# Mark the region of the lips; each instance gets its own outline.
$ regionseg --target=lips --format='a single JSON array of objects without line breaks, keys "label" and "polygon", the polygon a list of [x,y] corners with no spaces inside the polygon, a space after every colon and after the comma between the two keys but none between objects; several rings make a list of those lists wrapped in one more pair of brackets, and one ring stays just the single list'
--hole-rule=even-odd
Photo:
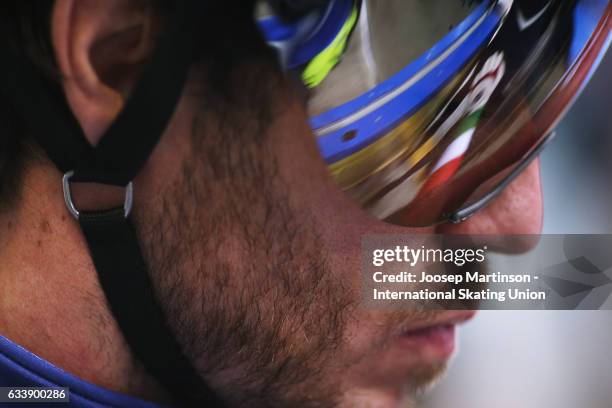
[{"label": "lips", "polygon": [[404,327],[398,337],[398,342],[401,347],[419,354],[424,359],[434,362],[442,362],[448,359],[453,354],[455,347],[455,329],[457,325],[463,323],[472,318],[476,313],[472,311],[441,312],[427,322],[419,322],[407,327]]}]

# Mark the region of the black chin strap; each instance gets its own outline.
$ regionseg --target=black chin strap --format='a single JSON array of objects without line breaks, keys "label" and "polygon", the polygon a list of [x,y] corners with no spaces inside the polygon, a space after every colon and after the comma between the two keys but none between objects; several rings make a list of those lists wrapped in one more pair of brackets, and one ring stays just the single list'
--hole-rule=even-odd
[{"label": "black chin strap", "polygon": [[[79,221],[110,308],[132,352],[144,366],[173,396],[181,405],[213,407],[221,406],[220,400],[201,378],[182,351],[156,299],[134,228],[128,217],[132,198],[132,181],[145,163],[159,140],[172,116],[186,82],[188,72],[194,58],[197,22],[206,2],[201,0],[179,0],[165,32],[152,59],[122,112],[95,149],[88,144],[79,125],[70,112],[64,99],[50,88],[48,80],[27,60],[16,55],[4,60],[0,67],[4,91],[24,117],[32,135],[59,169],[64,173],[64,195],[69,210]],[[126,187],[126,202],[123,208],[92,212],[79,212],[73,204],[70,191],[70,182],[91,182]]]}]

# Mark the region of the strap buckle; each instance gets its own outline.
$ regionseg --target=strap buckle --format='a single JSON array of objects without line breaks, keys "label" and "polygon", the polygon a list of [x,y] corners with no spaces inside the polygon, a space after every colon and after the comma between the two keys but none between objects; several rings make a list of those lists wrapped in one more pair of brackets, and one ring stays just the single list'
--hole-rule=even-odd
[{"label": "strap buckle", "polygon": [[[75,219],[79,220],[80,216],[80,211],[76,207],[72,199],[71,191],[70,186],[70,179],[74,176],[74,171],[69,171],[64,174],[62,181],[64,199],[68,210]],[[131,211],[133,203],[133,185],[131,181],[126,187],[125,193],[124,206],[123,205],[125,219],[127,218]]]}]

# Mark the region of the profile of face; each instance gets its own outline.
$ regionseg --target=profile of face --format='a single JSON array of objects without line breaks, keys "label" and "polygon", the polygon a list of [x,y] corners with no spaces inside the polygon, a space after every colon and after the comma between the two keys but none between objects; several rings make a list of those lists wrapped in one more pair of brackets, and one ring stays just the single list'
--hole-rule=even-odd
[{"label": "profile of face", "polygon": [[[463,224],[417,229],[393,226],[372,218],[351,202],[332,180],[320,156],[303,107],[294,96],[277,89],[273,92],[279,99],[266,99],[260,106],[275,110],[266,126],[261,128],[251,106],[226,105],[224,113],[209,113],[198,98],[184,97],[174,122],[140,181],[139,202],[148,204],[136,210],[148,260],[159,283],[163,301],[177,320],[176,329],[206,378],[237,403],[275,401],[281,406],[326,406],[341,401],[347,406],[377,402],[375,406],[393,406],[436,378],[442,372],[454,346],[454,326],[472,317],[471,312],[378,312],[361,308],[361,237],[365,234],[461,233],[480,234],[537,234],[542,223],[538,163],[534,164],[506,190],[495,203]],[[258,78],[256,65],[236,69],[243,90]],[[242,96],[259,100],[259,94]],[[183,156],[167,154],[178,151],[184,152]]]},{"label": "profile of face", "polygon": [[[454,326],[472,317],[472,312],[373,311],[361,307],[360,279],[361,237],[365,234],[459,233],[480,234],[538,234],[542,218],[538,163],[534,163],[489,206],[463,224],[414,229],[396,226],[374,219],[354,204],[331,179],[310,129],[306,109],[291,80],[282,75],[252,25],[227,34],[223,50],[209,55],[204,44],[201,61],[194,65],[173,118],[148,163],[135,180],[134,216],[142,248],[161,304],[181,345],[203,378],[229,402],[237,406],[397,406],[414,392],[431,383],[443,370],[454,349]],[[121,109],[154,42],[157,21],[136,1],[57,0],[52,17],[52,40],[68,103],[92,143],[96,143]],[[220,17],[225,22],[250,14],[248,10]],[[80,201],[87,202],[88,192],[83,190]],[[244,34],[254,37],[245,44]]]}]

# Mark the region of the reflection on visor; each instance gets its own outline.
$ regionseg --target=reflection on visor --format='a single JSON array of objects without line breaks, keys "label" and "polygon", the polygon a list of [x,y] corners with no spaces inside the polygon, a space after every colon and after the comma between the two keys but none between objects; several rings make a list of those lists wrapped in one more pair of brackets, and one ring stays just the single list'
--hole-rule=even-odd
[{"label": "reflection on visor", "polygon": [[[363,0],[360,9],[360,17],[344,53],[341,62],[313,92],[309,107],[311,115],[315,116],[358,97],[395,75],[411,63],[423,56],[424,64],[435,59],[436,48],[431,48],[451,31],[463,22],[480,2],[453,0],[408,1],[404,0]],[[484,13],[486,6],[481,8],[479,15]],[[455,30],[455,35],[460,34],[463,29]],[[466,23],[462,28],[469,28]]]},{"label": "reflection on visor", "polygon": [[[312,126],[317,137],[321,152],[338,184],[351,198],[374,216],[402,225],[419,226],[430,225],[466,213],[465,208],[480,207],[479,203],[513,174],[542,142],[583,87],[609,44],[611,7],[607,0],[586,0],[566,2],[560,0],[440,1],[394,0],[353,2],[331,1],[329,10],[344,2],[359,6],[359,15],[350,36],[346,30],[351,8],[344,8],[342,23],[329,30],[313,59],[340,37],[330,69],[324,70],[313,90],[309,105]],[[292,68],[303,73],[308,61]]]}]

